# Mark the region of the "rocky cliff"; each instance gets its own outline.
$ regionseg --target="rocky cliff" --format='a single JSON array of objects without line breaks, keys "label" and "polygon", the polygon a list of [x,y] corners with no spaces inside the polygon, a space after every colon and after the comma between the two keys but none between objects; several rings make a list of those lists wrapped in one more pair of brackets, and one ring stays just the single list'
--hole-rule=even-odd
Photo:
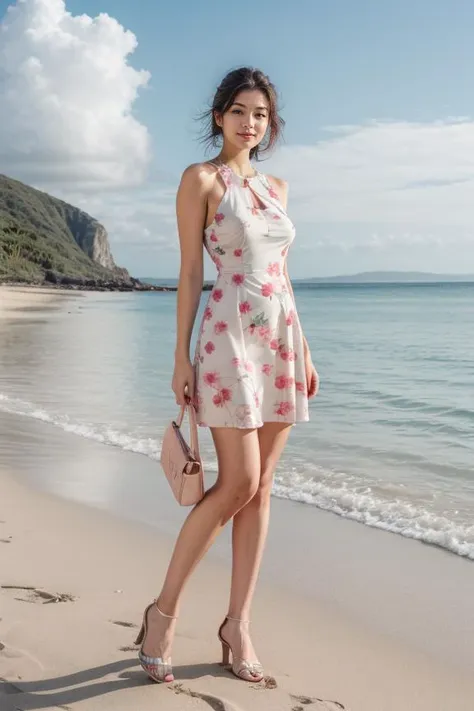
[{"label": "rocky cliff", "polygon": [[111,253],[107,232],[103,225],[98,222],[88,214],[76,208],[73,208],[66,211],[66,222],[69,229],[76,242],[85,254],[96,263],[110,270],[117,269]]},{"label": "rocky cliff", "polygon": [[116,266],[112,256],[106,230],[97,220],[78,208],[4,175],[0,175],[0,280],[16,280],[35,283],[45,282],[77,284],[88,282],[138,284],[137,280],[132,279],[126,270]]}]

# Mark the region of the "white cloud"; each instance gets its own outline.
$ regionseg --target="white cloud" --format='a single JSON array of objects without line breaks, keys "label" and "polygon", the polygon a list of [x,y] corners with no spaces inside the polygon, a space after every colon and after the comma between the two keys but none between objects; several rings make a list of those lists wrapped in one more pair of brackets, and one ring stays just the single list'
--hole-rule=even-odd
[{"label": "white cloud", "polygon": [[126,30],[113,18],[104,13],[92,18],[86,15],[74,16],[67,11],[63,0],[17,0],[16,4],[9,7],[0,28],[0,163],[2,171],[36,185],[51,186],[67,183],[85,189],[109,188],[141,183],[151,154],[148,130],[131,113],[140,88],[147,86],[149,72],[136,70],[127,63],[137,44],[134,34]]},{"label": "white cloud", "polygon": [[[297,226],[297,239],[293,248],[295,273],[302,275],[373,269],[410,269],[439,271],[474,272],[474,121],[465,117],[423,123],[371,121],[363,125],[327,127],[325,137],[314,145],[284,145],[262,170],[287,178],[290,184],[289,211]],[[313,256],[313,265],[308,264],[308,255]]]},{"label": "white cloud", "polygon": [[292,200],[299,219],[306,221],[341,223],[359,222],[409,226],[413,230],[416,225],[438,225],[470,227],[474,222],[474,122],[466,119],[450,120],[424,124],[403,122],[371,122],[365,125],[332,127],[326,130],[333,135],[313,146],[285,146],[271,161],[272,170],[279,172],[289,180]]}]

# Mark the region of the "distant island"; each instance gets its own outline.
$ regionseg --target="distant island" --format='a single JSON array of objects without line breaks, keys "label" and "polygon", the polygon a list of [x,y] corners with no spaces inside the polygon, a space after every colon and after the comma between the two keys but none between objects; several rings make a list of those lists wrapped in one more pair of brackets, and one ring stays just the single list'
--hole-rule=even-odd
[{"label": "distant island", "polygon": [[357,283],[425,283],[456,282],[474,282],[474,274],[442,274],[426,272],[394,271],[370,271],[347,275],[342,275],[326,277],[315,277],[303,279],[295,279],[294,282],[305,283],[344,283],[348,284]]},{"label": "distant island", "polygon": [[106,230],[98,221],[80,209],[16,180],[0,174],[0,283],[10,284],[14,283],[98,290],[167,290],[166,288],[145,284],[130,276],[127,270],[116,265],[112,256]]}]

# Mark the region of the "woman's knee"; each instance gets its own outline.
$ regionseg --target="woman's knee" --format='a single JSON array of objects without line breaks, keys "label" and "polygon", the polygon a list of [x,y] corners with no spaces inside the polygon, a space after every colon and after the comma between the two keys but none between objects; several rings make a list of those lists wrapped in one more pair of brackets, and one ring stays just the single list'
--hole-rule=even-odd
[{"label": "woman's knee", "polygon": [[264,471],[261,475],[259,479],[258,484],[252,502],[259,506],[263,506],[269,504],[271,496],[272,491],[273,479],[273,471]]},{"label": "woman's knee", "polygon": [[259,477],[257,472],[250,471],[235,473],[235,476],[230,478],[225,485],[222,486],[222,491],[226,508],[230,516],[234,515],[244,506],[255,497],[259,486]]}]

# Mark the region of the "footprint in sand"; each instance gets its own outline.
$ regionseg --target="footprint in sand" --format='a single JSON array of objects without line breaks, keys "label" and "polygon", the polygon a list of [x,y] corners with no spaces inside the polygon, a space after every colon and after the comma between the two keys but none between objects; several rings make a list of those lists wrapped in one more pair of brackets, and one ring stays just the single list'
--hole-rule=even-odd
[{"label": "footprint in sand", "polygon": [[[197,698],[205,702],[214,711],[244,711],[241,707],[221,697],[195,691],[179,683],[170,684],[168,688],[176,694],[184,694],[193,698]],[[313,697],[294,695],[290,694],[290,698],[294,704],[289,711],[348,711],[345,706],[339,702],[325,700]],[[275,683],[273,687],[262,684],[255,688],[261,689],[270,688],[276,688],[276,682],[271,676],[267,679],[272,679]]]},{"label": "footprint in sand", "polygon": [[320,699],[315,697],[302,696],[290,694],[290,697],[293,702],[298,702],[291,709],[291,711],[346,711],[346,707],[340,702]]},{"label": "footprint in sand", "polygon": [[203,701],[214,711],[244,711],[241,707],[234,704],[220,697],[209,694],[197,692],[185,687],[181,683],[176,683],[169,686],[168,688],[176,694],[184,694],[193,698],[197,698]]},{"label": "footprint in sand", "polygon": [[78,598],[68,593],[52,593],[40,588],[33,586],[5,584],[0,586],[4,590],[19,590],[26,591],[31,597],[16,598],[14,599],[24,602],[33,602],[39,603],[41,598],[43,600],[43,604],[63,602],[73,602]]}]

